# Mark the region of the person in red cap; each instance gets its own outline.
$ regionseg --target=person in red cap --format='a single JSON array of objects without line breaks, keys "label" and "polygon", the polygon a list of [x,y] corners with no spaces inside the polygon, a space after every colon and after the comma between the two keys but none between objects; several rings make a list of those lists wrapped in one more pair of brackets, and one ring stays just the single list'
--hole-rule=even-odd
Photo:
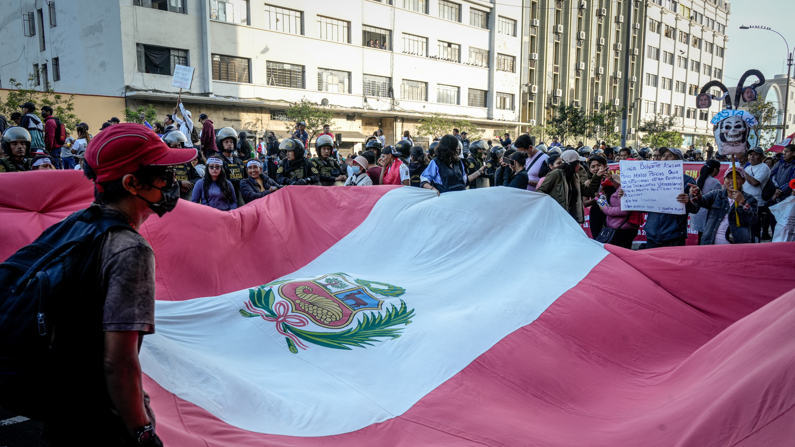
[{"label": "person in red cap", "polygon": [[[75,441],[76,431],[82,431],[79,443],[97,445],[162,445],[155,431],[154,416],[143,388],[141,368],[138,356],[144,334],[154,333],[155,283],[155,258],[151,245],[137,232],[149,216],[155,214],[162,216],[175,208],[181,192],[174,178],[173,166],[191,162],[197,155],[196,149],[171,149],[151,130],[139,124],[125,123],[109,127],[92,139],[85,153],[86,174],[94,183],[97,215],[128,223],[113,228],[96,241],[80,282],[92,282],[93,295],[76,297],[64,314],[59,314],[53,351],[56,367],[53,372],[55,393],[51,414],[46,418],[43,436],[55,445],[72,445]],[[92,428],[86,432],[77,428],[87,424]]]}]

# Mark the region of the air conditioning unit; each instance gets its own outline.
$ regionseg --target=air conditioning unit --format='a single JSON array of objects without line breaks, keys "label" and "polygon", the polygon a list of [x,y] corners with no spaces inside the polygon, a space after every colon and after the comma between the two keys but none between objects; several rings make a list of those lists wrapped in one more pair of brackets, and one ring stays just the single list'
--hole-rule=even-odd
[{"label": "air conditioning unit", "polygon": [[530,92],[533,94],[537,94],[538,92],[538,85],[532,85],[530,88]]},{"label": "air conditioning unit", "polygon": [[538,53],[531,53],[530,55],[530,59],[533,60],[538,60]]},{"label": "air conditioning unit", "polygon": [[622,73],[621,71],[618,71],[614,72],[614,77],[617,79],[621,79],[622,75]]},{"label": "air conditioning unit", "polygon": [[586,9],[587,7],[587,2],[586,0],[582,0],[580,3],[579,8],[582,9]]},{"label": "air conditioning unit", "polygon": [[598,45],[600,46],[604,46],[605,44],[605,39],[606,38],[603,37],[599,38]]},{"label": "air conditioning unit", "polygon": [[556,89],[554,93],[555,93],[554,96],[557,97],[561,97],[562,95],[562,89]]},{"label": "air conditioning unit", "polygon": [[635,22],[633,26],[634,28],[635,29],[641,29],[641,24],[636,22],[636,24]]},{"label": "air conditioning unit", "polygon": [[619,15],[615,17],[616,23],[623,23],[624,21],[624,17],[623,15]]},{"label": "air conditioning unit", "polygon": [[540,25],[540,20],[538,19],[532,19],[531,26],[535,27],[539,27]]},{"label": "air conditioning unit", "polygon": [[634,135],[636,132],[636,128],[631,128],[629,134]]},{"label": "air conditioning unit", "polygon": [[622,47],[622,44],[620,43],[615,43],[614,46],[615,51],[621,51]]},{"label": "air conditioning unit", "polygon": [[531,126],[535,126],[536,125],[536,121],[535,119],[531,119],[530,121],[529,119],[529,123]]},{"label": "air conditioning unit", "polygon": [[597,72],[598,75],[603,75],[604,73],[604,67],[598,67]]},{"label": "air conditioning unit", "polygon": [[620,102],[620,100],[619,99],[615,99],[614,102],[614,106],[617,106],[615,107],[619,106]]},{"label": "air conditioning unit", "polygon": [[564,29],[563,25],[557,25],[555,29],[555,32],[558,34],[562,34]]},{"label": "air conditioning unit", "polygon": [[584,31],[580,31],[578,34],[578,39],[581,40],[585,40],[585,33]]},{"label": "air conditioning unit", "polygon": [[602,17],[606,16],[607,15],[607,11],[606,8],[602,8],[598,10],[598,15]]},{"label": "air conditioning unit", "polygon": [[580,70],[584,70],[585,68],[585,63],[583,62],[579,62],[577,65],[577,69]]},{"label": "air conditioning unit", "polygon": [[633,48],[633,56],[638,56],[639,54],[639,49],[635,48],[634,50]]},{"label": "air conditioning unit", "polygon": [[[614,126],[614,132],[616,133],[620,132],[620,127],[618,126]],[[616,106],[618,101],[619,100],[616,100]]]},{"label": "air conditioning unit", "polygon": [[636,76],[632,76],[631,79],[630,79],[632,83],[636,83],[637,82],[637,78]]},{"label": "air conditioning unit", "polygon": [[601,104],[603,101],[603,96],[597,96],[596,101],[597,103]]}]

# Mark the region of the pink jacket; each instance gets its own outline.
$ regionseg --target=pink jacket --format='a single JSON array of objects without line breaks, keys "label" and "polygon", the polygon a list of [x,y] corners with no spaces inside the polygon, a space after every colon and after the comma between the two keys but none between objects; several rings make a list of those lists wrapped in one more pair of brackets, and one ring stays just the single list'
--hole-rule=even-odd
[{"label": "pink jacket", "polygon": [[606,220],[606,226],[610,228],[619,229],[638,229],[640,225],[634,224],[629,222],[630,211],[621,211],[620,199],[616,190],[616,192],[608,198],[608,205],[602,208],[602,210],[607,217]]}]

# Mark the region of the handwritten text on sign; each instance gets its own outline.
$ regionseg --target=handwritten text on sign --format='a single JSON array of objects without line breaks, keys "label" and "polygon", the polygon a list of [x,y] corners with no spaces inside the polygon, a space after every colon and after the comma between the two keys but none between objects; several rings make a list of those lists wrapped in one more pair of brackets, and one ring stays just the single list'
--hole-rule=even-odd
[{"label": "handwritten text on sign", "polygon": [[673,214],[686,214],[685,205],[676,201],[676,197],[683,192],[683,161],[629,161],[621,160],[620,164],[621,180],[624,195],[621,200],[622,210],[627,210]]},{"label": "handwritten text on sign", "polygon": [[194,68],[180,65],[176,65],[172,81],[172,86],[183,89],[190,89],[194,72]]}]

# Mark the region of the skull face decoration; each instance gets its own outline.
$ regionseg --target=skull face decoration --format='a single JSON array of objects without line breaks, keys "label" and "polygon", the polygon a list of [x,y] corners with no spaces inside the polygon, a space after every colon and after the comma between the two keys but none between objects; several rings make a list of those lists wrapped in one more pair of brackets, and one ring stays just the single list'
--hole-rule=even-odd
[{"label": "skull face decoration", "polygon": [[742,115],[735,115],[726,118],[719,122],[715,127],[714,133],[718,148],[719,154],[728,156],[745,153],[750,147],[748,141],[750,128],[744,119]]}]

